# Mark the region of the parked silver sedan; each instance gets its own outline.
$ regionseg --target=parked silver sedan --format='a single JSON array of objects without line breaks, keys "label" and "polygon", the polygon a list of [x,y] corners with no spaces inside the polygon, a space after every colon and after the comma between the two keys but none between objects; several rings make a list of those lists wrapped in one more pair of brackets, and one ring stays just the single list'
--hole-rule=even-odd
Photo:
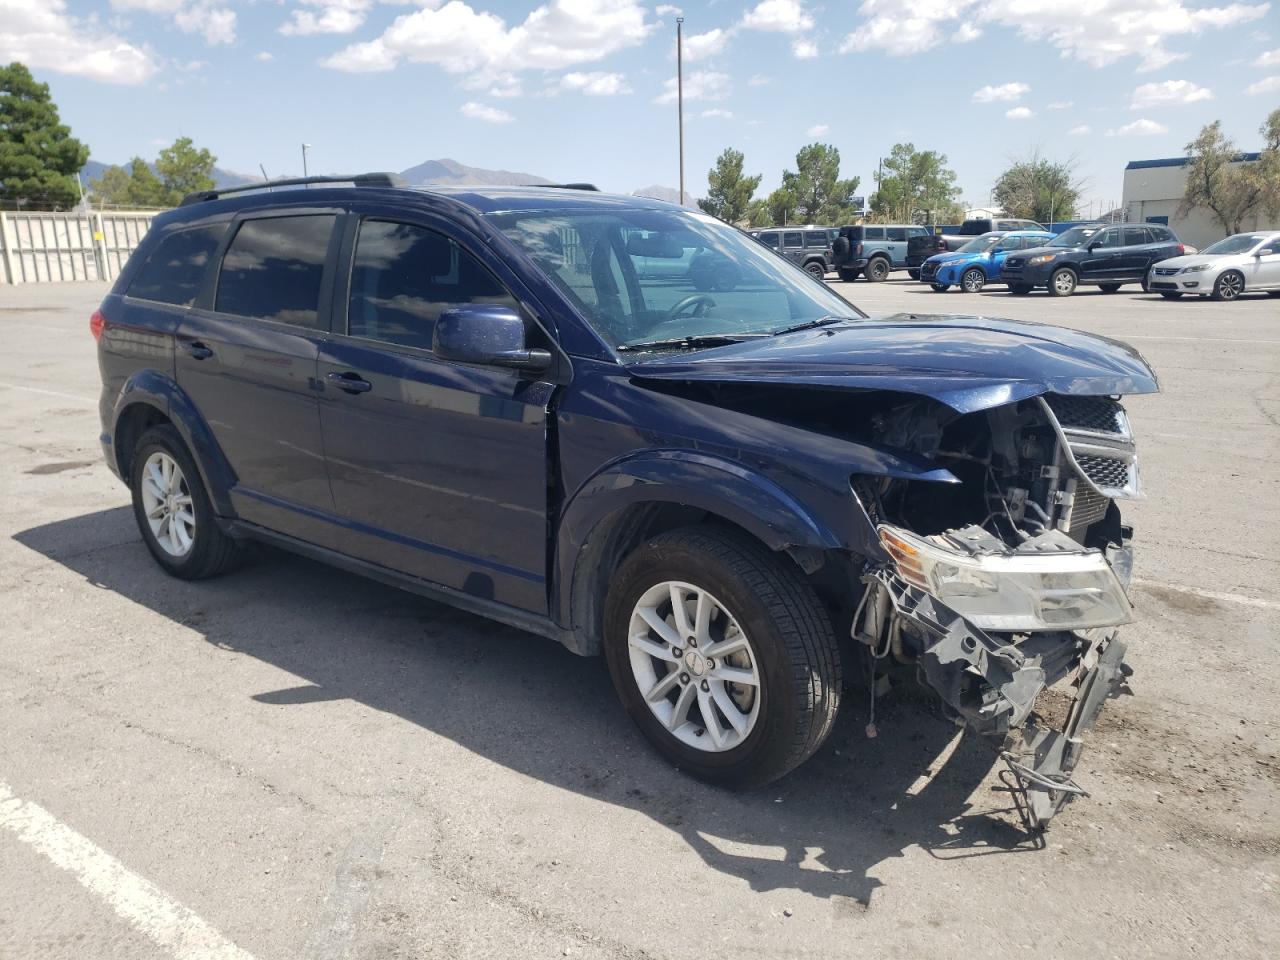
[{"label": "parked silver sedan", "polygon": [[1168,299],[1177,299],[1185,294],[1207,296],[1220,301],[1236,300],[1244,292],[1263,291],[1274,297],[1280,296],[1280,231],[1254,231],[1230,236],[1213,244],[1197,254],[1176,257],[1153,264],[1149,278],[1149,289]]}]

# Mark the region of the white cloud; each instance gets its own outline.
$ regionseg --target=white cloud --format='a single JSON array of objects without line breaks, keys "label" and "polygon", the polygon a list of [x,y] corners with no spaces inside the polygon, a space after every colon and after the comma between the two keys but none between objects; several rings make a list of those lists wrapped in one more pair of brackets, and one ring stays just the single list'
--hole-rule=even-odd
[{"label": "white cloud", "polygon": [[814,26],[814,20],[799,0],[764,0],[744,14],[740,24],[743,28],[770,32],[797,33],[809,30]]},{"label": "white cloud", "polygon": [[305,7],[318,8],[318,12],[308,9],[291,11],[291,19],[279,27],[280,34],[303,36],[319,34],[345,34],[353,32],[364,23],[367,12],[372,4],[372,0],[298,0]]},{"label": "white cloud", "polygon": [[1005,112],[1005,118],[1012,120],[1024,120],[1032,118],[1034,114],[1032,110],[1024,106],[1019,106],[1010,109]]},{"label": "white cloud", "polygon": [[481,91],[486,96],[501,98],[512,98],[522,96],[524,91],[521,79],[516,75],[499,71],[495,72],[486,70],[471,75],[463,79],[460,85],[467,90]]},{"label": "white cloud", "polygon": [[1152,107],[1170,106],[1213,99],[1213,95],[1210,90],[1185,80],[1171,80],[1160,82],[1142,84],[1133,91],[1130,108],[1137,110]]},{"label": "white cloud", "polygon": [[819,56],[819,49],[816,43],[811,40],[803,39],[798,39],[792,42],[792,53],[798,59],[812,59]]},{"label": "white cloud", "polygon": [[216,7],[210,2],[197,2],[191,6],[178,10],[174,15],[174,23],[184,33],[202,35],[208,45],[230,44],[235,41],[237,16],[235,11],[222,7]]},{"label": "white cloud", "polygon": [[716,28],[703,33],[689,36],[683,40],[683,58],[688,61],[694,61],[719,54],[725,49],[730,35],[729,31],[720,28]]},{"label": "white cloud", "polygon": [[951,42],[959,44],[971,42],[979,38],[983,35],[983,31],[979,28],[967,22],[962,24],[951,36]]},{"label": "white cloud", "polygon": [[1108,136],[1153,135],[1168,133],[1168,128],[1157,122],[1143,118],[1118,128],[1106,131]]},{"label": "white cloud", "polygon": [[[721,100],[726,98],[730,91],[730,79],[727,74],[714,71],[702,70],[690,73],[684,80],[683,96],[686,101],[697,100]],[[674,77],[664,81],[663,91],[654,101],[660,104],[673,103],[677,98],[677,81]]]},{"label": "white cloud", "polygon": [[512,73],[537,69],[561,69],[602,59],[619,50],[640,44],[658,25],[647,19],[647,10],[634,0],[550,0],[532,11],[519,25],[510,28],[502,18],[488,12],[478,12],[462,0],[452,0],[436,8],[427,8],[397,17],[377,39],[348,46],[321,62],[323,66],[354,72],[391,71],[402,60],[437,64],[450,73],[464,73],[490,68]]},{"label": "white cloud", "polygon": [[133,85],[145,82],[160,69],[161,60],[147,45],[138,46],[106,30],[95,19],[75,17],[66,12],[67,0],[0,0],[0,63],[19,61],[32,68],[79,76],[100,82]]},{"label": "white cloud", "polygon": [[655,14],[660,17],[670,15],[680,16],[683,12],[681,8],[670,4],[662,4],[655,7]]},{"label": "white cloud", "polygon": [[1280,48],[1262,53],[1257,59],[1253,61],[1253,65],[1262,67],[1269,66],[1280,66]]},{"label": "white cloud", "polygon": [[1262,19],[1271,7],[1270,2],[1234,2],[1218,7],[1195,6],[1188,0],[1087,0],[1079,4],[1065,4],[1055,0],[919,0],[904,8],[898,0],[864,0],[857,9],[864,22],[845,37],[839,48],[842,53],[878,49],[890,55],[903,56],[926,51],[960,35],[967,27],[998,25],[1015,31],[1025,39],[1049,42],[1064,55],[1100,67],[1129,57],[1138,58],[1140,70],[1153,70],[1185,57],[1185,53],[1170,51],[1165,44],[1172,39]]},{"label": "white cloud", "polygon": [[461,106],[460,112],[465,116],[491,123],[510,123],[514,118],[510,113],[489,105],[473,101],[468,101]]},{"label": "white cloud", "polygon": [[1086,135],[1092,132],[1091,127],[1087,124],[1081,124],[1074,127],[1068,131],[1068,135],[1077,136]]},{"label": "white cloud", "polygon": [[274,59],[274,55],[268,51],[262,51],[254,55],[254,59],[261,62],[269,62]]},{"label": "white cloud", "polygon": [[747,85],[751,87],[759,87],[769,85],[772,81],[771,77],[761,74],[754,74],[747,80]]},{"label": "white cloud", "polygon": [[828,124],[817,124],[806,129],[806,135],[810,137],[816,137],[824,135],[829,132],[830,128]]},{"label": "white cloud", "polygon": [[110,6],[114,9],[122,11],[138,10],[153,13],[174,13],[188,1],[186,0],[110,0]]},{"label": "white cloud", "polygon": [[1046,107],[1047,110],[1062,110],[1069,109],[1074,106],[1074,101],[1068,100],[1050,102]]},{"label": "white cloud", "polygon": [[590,96],[608,96],[631,93],[631,89],[621,73],[593,72],[575,72],[564,75],[560,80],[561,87],[567,90],[579,91]]},{"label": "white cloud", "polygon": [[1011,82],[999,85],[986,85],[973,92],[972,99],[976,103],[986,103],[999,101],[1012,102],[1017,101],[1031,89],[1027,84],[1020,82]]},{"label": "white cloud", "polygon": [[1249,95],[1254,95],[1278,91],[1280,91],[1280,75],[1273,75],[1264,78],[1250,85],[1245,89],[1245,93]]},{"label": "white cloud", "polygon": [[732,119],[734,115],[731,111],[719,108],[710,108],[702,111],[698,116],[702,118],[723,119]]}]

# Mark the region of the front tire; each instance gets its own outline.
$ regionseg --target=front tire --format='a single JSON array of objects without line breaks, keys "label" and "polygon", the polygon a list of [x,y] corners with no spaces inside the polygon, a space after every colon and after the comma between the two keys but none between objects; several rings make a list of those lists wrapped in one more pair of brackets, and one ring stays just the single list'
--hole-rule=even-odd
[{"label": "front tire", "polygon": [[1053,273],[1049,280],[1048,291],[1051,296],[1060,297],[1069,297],[1074,293],[1077,285],[1078,279],[1074,271],[1068,268],[1061,268]]},{"label": "front tire", "polygon": [[944,293],[949,289],[949,285],[942,283],[932,283],[930,286],[933,291],[939,293]]},{"label": "front tire", "polygon": [[1234,301],[1244,292],[1245,282],[1243,274],[1234,270],[1226,270],[1215,281],[1211,297],[1214,301]]},{"label": "front tire", "polygon": [[920,270],[916,269],[908,269],[907,273],[910,279],[919,281],[920,277]]},{"label": "front tire", "polygon": [[651,744],[674,764],[701,779],[732,786],[759,786],[784,775],[813,754],[831,731],[840,700],[841,666],[832,624],[817,595],[792,564],[741,534],[712,528],[692,527],[661,534],[635,550],[618,569],[605,604],[604,647],[611,676],[624,706]]},{"label": "front tire", "polygon": [[875,257],[870,260],[865,269],[865,275],[867,280],[873,282],[881,282],[886,279],[890,271],[890,266],[889,261],[881,257]]},{"label": "front tire", "polygon": [[837,272],[839,279],[844,282],[854,282],[860,274],[859,270],[855,269],[839,268]]},{"label": "front tire", "polygon": [[192,580],[214,576],[228,569],[235,560],[237,544],[218,527],[210,501],[197,467],[180,435],[171,424],[162,424],[147,430],[138,441],[131,466],[130,481],[135,518],[144,542],[159,565],[169,574],[180,579]]},{"label": "front tire", "polygon": [[1028,295],[1033,289],[1032,285],[1020,283],[1012,283],[1007,286],[1011,294],[1021,296]]},{"label": "front tire", "polygon": [[1178,300],[1183,296],[1182,292],[1174,291],[1160,291],[1160,295],[1164,298],[1170,300]]},{"label": "front tire", "polygon": [[961,278],[960,285],[961,289],[967,293],[979,293],[985,285],[986,279],[985,275],[981,269],[975,267],[965,271]]},{"label": "front tire", "polygon": [[1122,284],[1116,283],[1104,283],[1099,285],[1100,290],[1105,293],[1114,293],[1120,290]]}]

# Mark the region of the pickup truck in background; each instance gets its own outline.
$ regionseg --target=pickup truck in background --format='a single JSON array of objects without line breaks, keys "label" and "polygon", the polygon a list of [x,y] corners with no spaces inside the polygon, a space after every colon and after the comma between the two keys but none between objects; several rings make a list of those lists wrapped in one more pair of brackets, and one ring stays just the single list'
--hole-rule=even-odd
[{"label": "pickup truck in background", "polygon": [[920,279],[920,267],[927,259],[940,253],[955,252],[975,237],[994,232],[1023,231],[1028,230],[1045,231],[1047,227],[1035,221],[1015,218],[972,218],[964,221],[956,234],[943,234],[930,231],[923,237],[918,237],[908,243],[905,267],[912,279]]}]

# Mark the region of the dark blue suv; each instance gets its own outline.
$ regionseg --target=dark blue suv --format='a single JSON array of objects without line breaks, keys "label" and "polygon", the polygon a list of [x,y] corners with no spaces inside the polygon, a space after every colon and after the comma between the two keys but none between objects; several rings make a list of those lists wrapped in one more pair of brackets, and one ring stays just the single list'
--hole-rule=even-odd
[{"label": "dark blue suv", "polygon": [[[272,543],[558,640],[578,654],[604,654],[623,703],[652,743],[684,769],[718,783],[762,784],[812,755],[831,729],[848,675],[861,674],[852,691],[884,690],[877,676],[927,679],[951,711],[1003,748],[1041,820],[1071,796],[1077,739],[1122,676],[1131,530],[1122,523],[1116,501],[1139,494],[1133,439],[1117,395],[1157,390],[1155,376],[1132,348],[1078,332],[1006,321],[912,315],[869,318],[813,278],[718,219],[665,203],[574,188],[405,188],[387,174],[194,195],[156,221],[90,324],[100,343],[102,441],[108,463],[131,488],[139,529],[156,561],[173,576],[198,579],[228,569],[244,540]],[[1078,703],[1062,731],[1029,720],[1038,693],[1061,680],[1070,682]],[[707,291],[693,263],[724,281]],[[659,259],[689,265],[660,271]]]}]

